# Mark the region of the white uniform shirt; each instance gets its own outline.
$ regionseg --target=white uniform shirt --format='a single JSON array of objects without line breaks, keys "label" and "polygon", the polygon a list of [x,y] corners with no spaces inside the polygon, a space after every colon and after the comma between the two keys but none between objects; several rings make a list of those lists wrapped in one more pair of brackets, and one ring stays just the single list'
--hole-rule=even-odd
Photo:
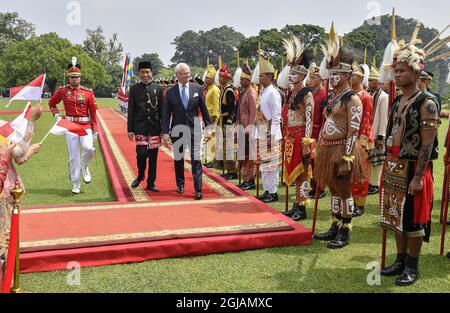
[{"label": "white uniform shirt", "polygon": [[[276,89],[272,84],[262,90],[260,101],[260,109],[268,121],[272,121],[271,126],[271,135],[275,136],[275,140],[281,140],[282,136],[280,123],[281,124],[282,101],[280,93]],[[265,138],[261,133],[260,139]]]}]

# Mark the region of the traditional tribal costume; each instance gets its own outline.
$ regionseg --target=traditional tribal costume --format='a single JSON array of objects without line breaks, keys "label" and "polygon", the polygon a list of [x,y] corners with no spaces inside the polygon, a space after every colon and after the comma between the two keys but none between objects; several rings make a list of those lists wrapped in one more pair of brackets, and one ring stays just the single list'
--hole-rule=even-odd
[{"label": "traditional tribal costume", "polygon": [[[410,44],[400,41],[397,48],[394,52],[392,66],[396,69],[403,69],[401,76],[397,81],[397,85],[414,93],[407,96],[398,96],[391,107],[386,139],[387,157],[383,168],[381,190],[381,221],[382,227],[393,230],[396,234],[397,250],[397,259],[393,265],[382,270],[381,274],[387,276],[399,275],[396,280],[396,284],[401,286],[410,285],[418,279],[418,260],[423,240],[428,241],[430,233],[431,211],[433,203],[433,189],[432,161],[438,159],[438,142],[436,137],[439,121],[436,103],[422,92],[417,86],[419,74],[422,70],[426,53],[415,46],[417,33],[417,27]],[[412,83],[406,78],[402,79],[404,75],[415,75],[416,81]]]},{"label": "traditional tribal costume", "polygon": [[[374,147],[374,143],[372,130],[373,120],[373,97],[362,87],[367,85],[370,71],[367,65],[360,65],[355,61],[352,65],[353,75],[358,77],[351,78],[359,83],[353,84],[353,89],[359,96],[363,105],[363,113],[360,126],[358,140],[365,151],[366,156],[365,159],[365,166],[368,174],[370,170],[370,164],[368,158],[368,152]],[[353,182],[352,187],[352,194],[355,204],[355,209],[353,213],[353,217],[361,216],[364,212],[364,205],[365,207],[368,193],[370,176],[368,175],[365,181],[359,182]]]},{"label": "traditional tribal costume", "polygon": [[[373,100],[373,135],[376,142],[374,148],[369,151],[370,173],[370,177],[369,194],[374,194],[378,193],[380,184],[381,174],[386,152],[384,142],[386,135],[386,131],[388,119],[388,112],[389,106],[388,104],[389,98],[388,94],[381,89],[378,84],[378,89],[370,90]],[[374,62],[371,67],[371,72],[369,77],[369,81],[372,80],[378,82],[380,77],[379,72]]]},{"label": "traditional tribal costume", "polygon": [[217,140],[216,151],[217,149],[216,159],[222,157],[222,160],[216,160],[216,169],[228,171],[223,177],[227,179],[237,179],[237,173],[236,160],[234,145],[234,133],[233,126],[235,122],[236,104],[236,100],[231,81],[232,75],[227,65],[223,64],[219,71],[219,77],[221,77],[220,96],[221,113],[220,118],[220,125],[223,135],[222,140]]},{"label": "traditional tribal costume", "polygon": [[360,99],[351,89],[349,85],[352,69],[352,57],[345,49],[340,50],[340,39],[334,31],[333,24],[327,43],[328,48],[322,47],[327,60],[325,64],[330,71],[330,84],[334,89],[334,94],[330,97],[326,110],[326,120],[320,134],[319,144],[316,154],[315,178],[320,186],[328,186],[331,196],[332,225],[327,232],[314,235],[314,239],[330,241],[326,247],[330,248],[341,248],[349,243],[350,231],[354,202],[351,196],[351,185],[352,181],[360,182],[366,180],[365,157],[364,149],[357,139],[359,134],[363,111],[363,107]]},{"label": "traditional tribal costume", "polygon": [[[319,85],[318,89],[311,85],[314,100],[314,104],[313,127],[312,138],[317,142],[319,138],[320,131],[322,127],[324,120],[324,109],[327,104],[327,95],[326,88]],[[321,80],[320,72],[320,68],[314,63],[312,63],[309,69],[309,73],[310,81],[314,76]],[[317,184],[313,176],[311,180],[311,185],[312,189],[310,193],[310,197],[315,197],[316,189]],[[318,191],[320,192],[319,197],[324,197],[325,193],[323,189]],[[312,158],[311,163],[313,170],[315,166],[315,160]]]},{"label": "traditional tribal costume", "polygon": [[[205,90],[204,88],[205,101],[211,120],[214,125],[214,132],[216,127],[219,122],[220,112],[220,90],[214,82],[216,71],[213,65],[209,65],[205,77]],[[206,154],[205,158],[206,158],[205,166],[209,168],[212,167],[214,160],[215,162],[216,144],[215,135],[213,132],[213,137],[205,145]]]},{"label": "traditional tribal costume", "polygon": [[314,111],[314,100],[311,89],[303,86],[303,81],[308,73],[307,61],[304,55],[304,45],[300,42],[298,38],[294,37],[293,40],[284,40],[284,44],[287,54],[288,62],[283,72],[288,73],[287,79],[283,79],[284,84],[280,85],[281,88],[287,88],[290,82],[293,87],[291,92],[283,109],[282,116],[286,133],[284,140],[284,171],[285,181],[288,186],[295,182],[296,189],[295,196],[295,201],[291,210],[285,214],[296,221],[306,219],[306,206],[311,185],[310,180],[312,176],[312,167],[310,163],[312,146],[314,142],[312,138]]},{"label": "traditional tribal costume", "polygon": [[[250,135],[252,134],[256,118],[256,111],[257,93],[254,89],[251,84],[252,73],[248,65],[249,64],[244,64],[240,76],[240,81],[248,80],[248,87],[243,89],[243,91],[240,95],[239,99],[237,119],[237,126],[241,126],[244,131],[245,140],[244,142],[244,153],[243,160],[239,155],[239,160],[242,160],[241,163],[243,171],[243,182],[239,187],[244,190],[255,189],[255,178],[256,174],[255,161],[255,150],[253,146],[250,142]],[[239,146],[237,151],[241,151],[241,147]]]},{"label": "traditional tribal costume", "polygon": [[[271,202],[279,200],[277,192],[279,181],[279,168],[281,161],[281,146],[280,141],[282,137],[280,125],[281,123],[281,114],[282,102],[280,94],[271,83],[262,89],[261,95],[258,100],[259,103],[257,112],[256,123],[257,127],[256,138],[258,138],[258,160],[260,163],[260,168],[263,182],[264,194],[258,198],[265,202]],[[265,74],[274,75],[275,70],[272,64],[260,56],[259,67],[260,74]]]}]

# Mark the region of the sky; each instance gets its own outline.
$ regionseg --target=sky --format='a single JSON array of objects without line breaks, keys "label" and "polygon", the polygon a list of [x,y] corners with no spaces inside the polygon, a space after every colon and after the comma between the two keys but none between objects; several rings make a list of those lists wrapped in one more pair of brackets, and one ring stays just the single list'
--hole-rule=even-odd
[{"label": "sky", "polygon": [[199,31],[227,25],[247,36],[257,35],[260,29],[281,28],[288,24],[314,24],[323,26],[328,30],[333,20],[340,36],[361,25],[365,19],[390,13],[395,5],[397,15],[407,18],[416,18],[427,26],[441,30],[450,23],[450,0],[396,0],[374,1],[367,0],[315,1],[291,0],[263,0],[189,1],[173,0],[169,1],[131,0],[122,1],[100,0],[41,0],[37,1],[25,0],[0,0],[0,12],[17,12],[19,16],[35,25],[37,34],[55,32],[75,43],[82,43],[86,36],[86,29],[94,29],[100,24],[108,38],[115,32],[124,47],[124,52],[131,53],[132,57],[138,56],[144,53],[158,53],[165,65],[169,65],[174,52],[173,39],[187,30]]}]

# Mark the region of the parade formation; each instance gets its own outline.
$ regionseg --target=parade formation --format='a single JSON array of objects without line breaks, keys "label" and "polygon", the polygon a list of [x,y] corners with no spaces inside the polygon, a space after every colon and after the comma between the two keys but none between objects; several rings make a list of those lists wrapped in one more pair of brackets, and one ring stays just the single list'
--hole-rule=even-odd
[{"label": "parade formation", "polygon": [[[157,173],[158,154],[163,146],[173,151],[175,177],[173,187],[180,196],[185,192],[185,159],[190,159],[196,203],[203,199],[203,165],[244,191],[256,190],[256,199],[266,203],[284,202],[286,209],[283,214],[297,223],[310,218],[315,224],[318,199],[329,196],[330,228],[312,234],[312,239],[331,249],[343,249],[351,243],[352,225],[364,218],[368,195],[379,195],[380,226],[395,233],[397,256],[394,264],[381,268],[381,276],[395,276],[395,285],[409,286],[419,279],[419,260],[423,241],[429,241],[434,194],[434,180],[433,163],[439,156],[438,131],[442,101],[440,95],[429,90],[434,74],[428,71],[426,61],[445,41],[436,40],[428,49],[420,48],[416,30],[410,40],[395,40],[387,47],[381,64],[374,59],[368,64],[362,52],[345,45],[332,24],[325,45],[314,48],[294,35],[282,39],[287,61],[283,69],[277,70],[269,59],[259,54],[256,66],[252,68],[247,60],[238,66],[236,75],[227,63],[208,64],[203,78],[193,76],[188,64],[178,63],[174,69],[176,78],[169,80],[154,80],[152,63],[144,60],[138,64],[139,82],[130,87],[128,95],[126,137],[136,145],[137,175],[129,186],[135,190],[146,179],[146,189],[158,194],[157,177],[165,173]],[[95,145],[98,136],[97,105],[93,91],[82,86],[82,67],[74,56],[66,71],[68,85],[57,88],[47,105],[57,124],[62,120],[73,123],[87,134],[79,137],[66,132],[69,178],[72,184],[71,192],[76,196],[82,192],[82,182],[95,184],[88,169],[96,153]],[[13,200],[8,196],[16,180],[24,187],[12,163],[22,164],[39,151],[43,143],[31,145],[35,124],[41,115],[41,103],[30,108],[26,130],[19,140],[10,140],[1,132],[2,147],[0,151],[0,186],[3,191],[0,206],[0,264],[4,272],[8,251],[11,213]],[[316,59],[318,47],[323,53],[323,60]],[[285,193],[282,198],[279,192],[280,186]],[[62,102],[63,109],[56,106]]]}]

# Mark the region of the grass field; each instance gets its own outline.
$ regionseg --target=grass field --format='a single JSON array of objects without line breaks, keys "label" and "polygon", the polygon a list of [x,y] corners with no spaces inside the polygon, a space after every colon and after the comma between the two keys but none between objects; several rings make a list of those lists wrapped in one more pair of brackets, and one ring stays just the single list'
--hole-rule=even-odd
[{"label": "grass field", "polygon": [[[379,224],[379,209],[377,205],[377,196],[369,196],[366,212],[362,217],[354,219],[350,245],[338,251],[327,249],[323,242],[315,242],[310,246],[275,248],[234,253],[227,253],[204,256],[167,259],[141,263],[89,268],[82,268],[81,273],[81,284],[77,286],[68,286],[67,281],[68,271],[26,274],[21,276],[22,288],[27,292],[450,292],[450,260],[439,256],[440,228],[438,221],[441,190],[444,168],[441,160],[445,151],[442,147],[439,160],[435,162],[435,199],[433,215],[433,230],[430,244],[424,244],[419,264],[422,278],[414,285],[405,289],[394,286],[394,278],[382,278],[380,285],[369,286],[367,282],[367,277],[370,271],[367,267],[368,263],[380,259],[380,246],[381,230]],[[71,186],[67,176],[67,154],[63,137],[50,136],[41,152],[19,169],[27,187],[28,194],[22,198],[25,204],[69,203],[95,201],[109,201],[114,199],[101,154],[97,155],[92,167],[93,183],[82,187],[82,194],[74,197],[70,192]],[[317,229],[321,231],[327,229],[330,224],[329,197],[320,200]],[[39,122],[35,140],[40,140],[51,126],[53,120],[49,113],[45,113]],[[391,263],[395,257],[395,245],[392,234],[388,235],[387,265]],[[284,186],[279,187],[280,202],[273,206],[279,210],[284,210]],[[115,100],[98,100],[101,107],[115,107]],[[441,147],[447,128],[447,121],[444,121],[439,133]],[[302,223],[307,227],[312,226],[312,206],[308,211],[308,219]],[[450,238],[448,238],[447,250],[450,250]],[[18,104],[13,107],[19,109],[24,104]],[[0,101],[0,108],[4,107],[4,102]]]}]

